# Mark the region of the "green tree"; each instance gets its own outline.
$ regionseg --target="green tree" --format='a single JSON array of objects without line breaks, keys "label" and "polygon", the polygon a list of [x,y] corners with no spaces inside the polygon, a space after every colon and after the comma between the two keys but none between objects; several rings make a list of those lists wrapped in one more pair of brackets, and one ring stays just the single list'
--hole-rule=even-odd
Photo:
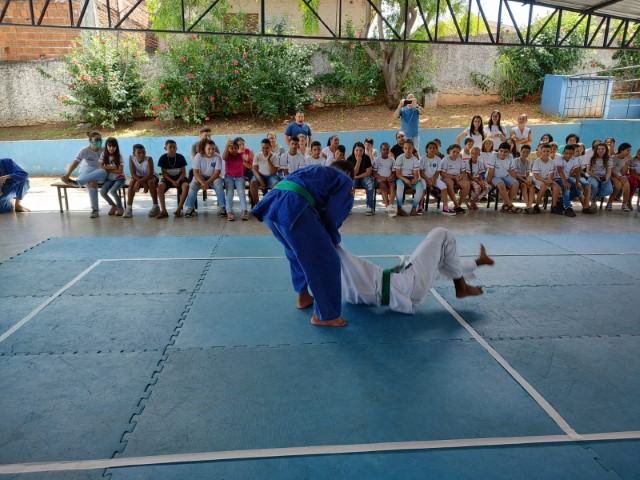
[{"label": "green tree", "polygon": [[[471,78],[478,87],[486,91],[491,90],[497,90],[503,102],[511,102],[525,96],[540,93],[546,74],[571,74],[583,60],[585,56],[585,50],[567,46],[578,45],[583,41],[585,22],[580,23],[569,35],[573,28],[580,20],[580,14],[564,13],[561,34],[569,34],[565,41],[566,46],[562,48],[542,47],[525,47],[503,46],[498,47],[499,56],[490,74],[486,75],[478,72],[471,72]],[[556,23],[551,20],[540,33],[535,42],[540,45],[550,45],[554,43],[556,34]],[[548,15],[533,23],[532,30],[536,32],[548,20]]]}]

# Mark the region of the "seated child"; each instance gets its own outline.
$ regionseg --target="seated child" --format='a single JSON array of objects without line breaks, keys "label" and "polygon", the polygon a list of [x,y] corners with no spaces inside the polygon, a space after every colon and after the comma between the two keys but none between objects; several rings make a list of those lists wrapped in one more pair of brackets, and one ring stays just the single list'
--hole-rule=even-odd
[{"label": "seated child", "polygon": [[483,160],[480,158],[481,152],[479,147],[473,147],[471,151],[471,156],[467,165],[467,170],[470,180],[470,185],[473,190],[468,206],[471,210],[478,210],[479,208],[477,204],[480,199],[487,195],[491,189],[491,186],[486,183],[484,179],[485,171],[485,166]]},{"label": "seated child", "polygon": [[611,178],[613,186],[613,192],[607,204],[606,210],[612,210],[612,201],[622,190],[622,211],[631,213],[632,209],[630,203],[630,185],[627,176],[631,159],[631,145],[628,143],[621,143],[616,154],[611,158],[613,166],[611,174]]},{"label": "seated child", "polygon": [[149,192],[151,196],[153,204],[152,209],[148,212],[148,216],[155,217],[160,211],[158,204],[157,188],[158,182],[158,178],[154,171],[154,166],[152,157],[146,155],[146,151],[144,146],[136,143],[133,147],[133,154],[129,158],[129,170],[131,175],[131,179],[128,190],[128,205],[122,218],[132,218],[132,207],[135,194],[142,188],[145,193]]},{"label": "seated child", "polygon": [[[457,144],[452,144],[447,149],[447,155],[441,161],[439,168],[440,175],[447,188],[448,195],[454,203],[454,207],[453,211],[457,214],[467,211],[461,205],[465,200],[469,192],[470,186],[468,179],[465,163],[460,156],[461,147]],[[459,186],[459,197],[456,201],[454,187]],[[443,204],[443,212],[448,213],[449,209],[447,204]]]},{"label": "seated child", "polygon": [[390,148],[389,143],[385,142],[380,144],[380,154],[373,160],[373,176],[375,180],[375,187],[380,189],[384,204],[389,217],[395,217],[397,214],[394,204],[395,196],[395,179],[394,168],[395,160],[390,155]]},{"label": "seated child", "polygon": [[462,159],[466,164],[471,157],[471,149],[473,148],[474,144],[474,140],[471,138],[466,138],[464,142],[464,147],[461,152],[460,155]]},{"label": "seated child", "polygon": [[[237,141],[229,139],[226,144],[222,156],[225,166],[225,175],[224,184],[226,193],[225,204],[227,215],[227,221],[235,221],[233,208],[234,187],[238,196],[242,212],[242,221],[248,221],[249,219],[245,189],[244,164],[242,156],[239,152],[239,145]],[[292,140],[297,139],[297,137],[292,137]]]},{"label": "seated child", "polygon": [[555,169],[554,180],[561,190],[563,205],[556,205],[555,210],[552,206],[552,213],[569,217],[577,216],[572,208],[571,199],[579,198],[583,206],[582,213],[593,213],[588,205],[589,191],[584,194],[579,178],[582,170],[578,160],[574,157],[575,145],[570,144],[565,146],[563,154],[555,160]]},{"label": "seated child", "polygon": [[[413,155],[414,146],[413,141],[407,139],[403,146],[403,154],[399,155],[395,160],[394,166],[396,178],[396,192],[397,214],[399,216],[418,215],[417,209],[423,190],[423,186],[420,175],[420,160]],[[402,207],[405,187],[411,188],[415,191],[412,208],[409,215]]]},{"label": "seated child", "polygon": [[560,193],[560,186],[554,182],[555,166],[555,162],[550,159],[550,147],[547,143],[539,145],[538,152],[539,157],[533,162],[532,169],[533,182],[538,191],[533,209],[534,214],[541,214],[540,205],[547,191],[552,191],[552,209],[556,206]]},{"label": "seated child", "polygon": [[222,217],[226,216],[223,182],[221,175],[222,163],[222,157],[215,151],[216,145],[212,140],[204,138],[200,143],[197,151],[203,153],[197,153],[193,162],[193,178],[190,184],[187,198],[185,204],[187,209],[185,215],[186,219],[196,216],[195,205],[198,193],[202,189],[208,190],[211,187],[215,190],[218,203],[218,215]]},{"label": "seated child", "polygon": [[[445,205],[448,204],[447,188],[440,175],[439,168],[441,160],[437,155],[438,145],[432,141],[425,146],[426,155],[420,159],[420,169],[421,181],[425,190],[428,188],[430,193],[436,200],[440,199]],[[449,210],[448,212],[443,212],[443,214],[450,215],[455,215],[454,211]],[[423,202],[428,202],[429,198],[425,198]]]},{"label": "seated child", "polygon": [[179,196],[179,204],[174,214],[177,218],[182,216],[182,210],[188,194],[189,184],[186,174],[186,169],[187,163],[185,159],[181,154],[177,153],[177,145],[174,140],[168,139],[165,143],[165,149],[166,153],[161,156],[158,161],[158,166],[161,168],[162,176],[158,186],[158,198],[160,205],[160,210],[156,217],[158,219],[168,218],[165,199],[165,192],[175,187]]},{"label": "seated child", "polygon": [[498,151],[491,154],[485,165],[487,172],[487,176],[486,180],[488,184],[492,185],[498,189],[499,194],[503,201],[503,205],[501,209],[502,213],[520,213],[522,209],[513,205],[513,201],[519,189],[519,184],[515,177],[517,175],[515,170],[514,159],[510,152],[511,148],[508,143],[504,142],[499,145]]},{"label": "seated child", "polygon": [[321,156],[322,148],[320,141],[313,141],[310,145],[309,149],[309,153],[306,157],[306,165],[325,165],[325,159]]},{"label": "seated child", "polygon": [[520,190],[522,194],[522,197],[526,205],[524,212],[528,214],[533,214],[534,210],[532,206],[533,199],[535,195],[535,186],[530,176],[531,172],[531,166],[529,161],[530,147],[529,145],[522,145],[519,157],[515,159],[516,178],[520,184]]},{"label": "seated child", "polygon": [[[258,194],[259,187],[263,191],[263,195],[269,189],[276,185],[280,179],[277,174],[278,166],[278,158],[271,153],[271,142],[266,138],[261,141],[261,151],[254,157],[253,166],[253,176],[250,182],[250,193],[252,200],[254,206],[259,202]],[[316,148],[317,153],[319,153],[319,148]]]},{"label": "seated child", "polygon": [[106,147],[100,158],[100,168],[107,171],[107,178],[104,182],[101,188],[100,193],[103,198],[111,207],[107,215],[123,216],[124,211],[122,207],[122,202],[119,192],[120,188],[124,185],[125,181],[123,158],[120,152],[119,145],[115,138],[108,137],[105,144]]}]

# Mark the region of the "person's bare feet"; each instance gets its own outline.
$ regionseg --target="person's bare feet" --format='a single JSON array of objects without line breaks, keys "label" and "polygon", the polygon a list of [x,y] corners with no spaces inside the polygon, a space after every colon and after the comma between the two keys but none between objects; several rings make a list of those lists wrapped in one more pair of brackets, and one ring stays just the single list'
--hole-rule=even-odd
[{"label": "person's bare feet", "polygon": [[487,255],[485,246],[482,243],[480,246],[480,253],[479,257],[477,257],[475,261],[477,266],[487,265],[491,266],[495,264],[495,262],[492,258]]},{"label": "person's bare feet", "polygon": [[319,326],[342,327],[348,323],[346,321],[342,316],[335,319],[323,321],[318,318],[314,312],[311,318],[311,323],[314,325]]},{"label": "person's bare feet", "polygon": [[304,291],[299,293],[296,307],[299,309],[305,309],[313,305],[314,303],[314,297],[309,294],[308,290],[304,290]]},{"label": "person's bare feet", "polygon": [[483,287],[468,285],[463,277],[453,280],[456,292],[456,298],[463,298],[469,296],[478,296],[483,294]]}]

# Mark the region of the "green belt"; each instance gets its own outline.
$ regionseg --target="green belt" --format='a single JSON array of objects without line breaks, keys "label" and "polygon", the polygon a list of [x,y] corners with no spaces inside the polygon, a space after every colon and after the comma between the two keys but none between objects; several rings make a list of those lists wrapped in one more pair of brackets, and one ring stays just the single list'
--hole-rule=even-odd
[{"label": "green belt", "polygon": [[381,299],[381,306],[388,306],[390,302],[390,277],[392,272],[391,268],[383,270],[382,284]]},{"label": "green belt", "polygon": [[282,180],[275,185],[274,189],[282,190],[287,191],[292,191],[300,195],[306,199],[311,206],[311,207],[316,208],[316,202],[312,195],[302,186],[292,181]]}]

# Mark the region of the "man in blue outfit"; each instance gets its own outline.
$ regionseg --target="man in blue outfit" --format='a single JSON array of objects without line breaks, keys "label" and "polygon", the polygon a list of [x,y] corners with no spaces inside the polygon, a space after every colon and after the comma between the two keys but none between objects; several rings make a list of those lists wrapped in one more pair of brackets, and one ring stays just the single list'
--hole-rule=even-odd
[{"label": "man in blue outfit", "polygon": [[0,159],[0,213],[10,212],[14,210],[19,213],[26,212],[30,211],[25,207],[21,203],[29,188],[28,174],[14,162],[10,159]]},{"label": "man in blue outfit", "polygon": [[[314,306],[311,323],[315,325],[340,327],[346,325],[346,320],[341,317],[341,266],[336,247],[341,241],[339,229],[353,207],[352,184],[353,170],[346,161],[335,161],[330,167],[315,165],[296,170],[275,186],[258,204],[252,211],[253,215],[268,226],[278,240],[283,244],[290,266],[293,286],[298,294],[297,307],[301,309]],[[310,287],[313,297],[309,292]]]},{"label": "man in blue outfit", "polygon": [[284,138],[286,145],[289,146],[289,142],[290,138],[296,137],[300,134],[306,135],[307,139],[307,145],[311,144],[313,140],[312,132],[310,126],[304,122],[305,116],[304,112],[298,111],[295,116],[295,121],[291,122],[287,127],[285,131]]},{"label": "man in blue outfit", "polygon": [[401,121],[401,129],[406,135],[407,140],[412,140],[416,151],[420,152],[419,125],[419,116],[425,113],[424,109],[417,103],[417,100],[413,94],[409,94],[406,99],[401,99],[399,104],[394,114],[395,118],[399,118]]}]

